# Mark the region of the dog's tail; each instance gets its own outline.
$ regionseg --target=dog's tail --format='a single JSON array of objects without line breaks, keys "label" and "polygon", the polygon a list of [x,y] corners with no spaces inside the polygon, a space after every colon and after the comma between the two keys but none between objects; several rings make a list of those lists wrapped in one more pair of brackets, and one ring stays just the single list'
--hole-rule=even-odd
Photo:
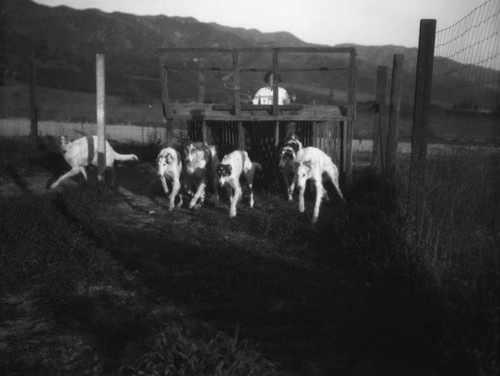
[{"label": "dog's tail", "polygon": [[253,162],[252,164],[254,169],[257,171],[263,171],[263,168],[261,164],[257,162]]},{"label": "dog's tail", "polygon": [[134,154],[123,154],[117,153],[115,150],[114,155],[114,157],[116,161],[137,161],[139,160],[137,156]]}]

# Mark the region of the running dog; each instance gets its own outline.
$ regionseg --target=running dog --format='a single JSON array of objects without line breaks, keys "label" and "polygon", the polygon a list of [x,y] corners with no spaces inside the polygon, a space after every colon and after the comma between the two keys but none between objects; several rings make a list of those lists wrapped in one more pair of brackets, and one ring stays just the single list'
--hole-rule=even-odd
[{"label": "running dog", "polygon": [[[81,173],[87,181],[86,167],[92,165],[97,166],[98,154],[96,151],[97,141],[97,135],[92,136],[82,137],[70,142],[65,136],[61,136],[58,141],[59,148],[66,162],[71,166],[71,170],[60,177],[51,185],[51,189],[55,189],[63,180]],[[138,161],[138,157],[134,154],[119,154],[112,148],[108,141],[106,141],[105,166],[111,169],[112,175],[111,186],[115,185],[116,173],[114,169],[114,165],[115,161]]]},{"label": "running dog", "polygon": [[291,202],[293,201],[293,194],[295,186],[295,180],[293,177],[295,170],[294,163],[293,163],[298,151],[303,148],[302,144],[294,134],[291,137],[287,139],[280,153],[279,168],[281,172],[283,180],[287,191],[288,197],[288,201]]},{"label": "running dog", "polygon": [[215,195],[215,206],[217,206],[219,199],[218,192],[216,168],[219,162],[216,151],[215,146],[210,146],[198,141],[194,142],[189,142],[183,149],[183,184],[186,190],[192,197],[188,208],[200,208],[205,199],[205,192],[207,183],[211,184]]},{"label": "running dog", "polygon": [[[183,203],[182,195],[179,193],[181,185],[182,161],[180,153],[171,147],[168,147],[161,150],[156,160],[158,166],[158,170],[157,172],[161,182],[164,191],[167,196],[169,195],[169,189],[168,184],[170,184],[172,189],[169,198],[169,210],[173,210],[176,207],[181,207]],[[179,203],[175,207],[175,199],[177,195],[179,198]]]},{"label": "running dog", "polygon": [[313,225],[317,222],[319,215],[321,200],[327,194],[322,182],[324,173],[331,180],[343,202],[345,200],[338,183],[339,174],[337,166],[332,162],[331,158],[320,149],[313,147],[307,147],[298,151],[297,155],[294,162],[296,173],[295,178],[297,186],[299,190],[299,210],[302,214],[305,210],[304,193],[307,180],[311,179],[316,189],[316,196],[312,221]]},{"label": "running dog", "polygon": [[232,218],[236,216],[236,205],[242,195],[242,190],[240,182],[240,178],[243,178],[249,190],[250,202],[249,200],[249,205],[252,209],[254,205],[253,188],[253,183],[254,175],[256,170],[262,170],[262,166],[258,163],[251,161],[246,151],[236,150],[228,154],[227,154],[217,168],[217,174],[219,178],[219,186],[225,186],[230,200],[230,206],[229,217]]}]

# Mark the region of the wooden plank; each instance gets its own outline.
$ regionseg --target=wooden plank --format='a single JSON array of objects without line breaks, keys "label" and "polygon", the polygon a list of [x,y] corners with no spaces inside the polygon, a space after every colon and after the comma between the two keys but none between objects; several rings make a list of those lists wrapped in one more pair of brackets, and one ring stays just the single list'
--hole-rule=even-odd
[{"label": "wooden plank", "polygon": [[[280,69],[280,72],[307,72],[330,71],[348,71],[350,67],[337,67],[333,68],[325,67],[319,67],[317,68],[286,68]],[[180,65],[169,65],[168,69],[179,71],[191,71],[199,69],[196,67]],[[224,72],[225,71],[229,72],[233,71],[233,67],[207,67],[203,70],[208,71]],[[239,72],[266,72],[270,69],[266,68],[241,68]],[[153,81],[157,81],[154,79],[147,79]]]},{"label": "wooden plank", "polygon": [[404,59],[404,55],[400,54],[395,54],[393,58],[393,63],[391,85],[389,111],[389,118],[386,161],[386,180],[389,182],[394,183],[396,172],[397,150],[400,112],[401,104],[402,80]]},{"label": "wooden plank", "polygon": [[[241,104],[240,108],[242,112],[243,111],[264,111],[273,112],[273,105],[267,105]],[[302,110],[305,106],[301,104],[289,104],[287,105],[281,105],[278,107],[278,111],[297,110]],[[218,111],[234,111],[235,109],[234,105],[228,104],[213,104],[213,110]]]},{"label": "wooden plank", "polygon": [[[198,73],[198,102],[203,103],[205,102],[205,75],[203,70],[199,70]],[[202,128],[202,142],[207,143],[209,142],[208,137],[208,133],[206,121],[203,121],[201,126]]]},{"label": "wooden plank", "polygon": [[347,124],[346,131],[343,136],[346,138],[345,145],[345,188],[349,189],[352,183],[352,145],[354,129],[356,122],[356,94],[357,88],[356,84],[357,78],[356,55],[355,49],[350,51],[349,64],[348,88],[347,107]]},{"label": "wooden plank", "polygon": [[425,183],[426,159],[428,140],[428,126],[429,122],[434,54],[436,27],[436,19],[423,19],[420,23],[419,41],[416,72],[417,70],[415,93],[413,123],[411,155],[410,160],[410,171],[409,194],[408,211],[414,215],[414,222],[412,231],[418,236],[422,232],[425,195]]},{"label": "wooden plank", "polygon": [[35,52],[36,51],[32,50],[31,57],[31,65],[30,88],[30,138],[34,145],[38,144],[38,123],[37,98],[36,93],[37,95],[36,86],[36,57]]},{"label": "wooden plank", "polygon": [[233,53],[233,51],[238,51],[241,53],[271,53],[275,51],[282,53],[343,53],[350,54],[355,51],[355,47],[253,47],[235,48],[213,47],[189,47],[187,48],[177,47],[171,48],[161,48],[157,49],[157,53],[161,54],[164,53]]},{"label": "wooden plank", "polygon": [[272,121],[277,119],[281,121],[323,121],[332,120],[336,121],[345,120],[353,120],[342,114],[339,107],[332,105],[303,105],[302,110],[288,111],[281,111],[281,105],[279,117],[274,116],[267,111],[248,111],[250,110],[242,111],[238,117],[231,111],[222,111],[213,108],[220,108],[224,105],[219,105],[199,103],[191,103],[187,104],[181,103],[172,103],[170,106],[170,114],[166,116],[171,119],[206,120],[235,121]]},{"label": "wooden plank", "polygon": [[105,56],[102,54],[96,54],[96,109],[97,115],[97,155],[98,179],[100,182],[104,182],[106,159],[106,151],[105,118]]},{"label": "wooden plank", "polygon": [[379,173],[385,171],[386,142],[387,138],[387,103],[386,99],[387,93],[388,71],[388,67],[380,65],[377,70],[376,93],[376,102],[378,106],[378,112],[375,117],[374,121],[373,136],[372,161],[372,165]]},{"label": "wooden plank", "polygon": [[162,107],[163,117],[166,124],[166,142],[167,146],[173,146],[173,119],[174,119],[171,115],[171,107],[168,86],[168,71],[165,66],[166,56],[162,55],[160,59],[160,72],[162,95]]},{"label": "wooden plank", "polygon": [[[240,57],[240,53],[237,51],[233,51],[232,56],[233,65],[233,69],[234,95],[233,94],[234,102],[234,115],[237,117],[241,116],[241,108],[240,85],[240,70],[241,66]],[[238,121],[237,125],[238,129],[238,137],[237,146],[239,150],[245,150],[245,130],[241,121]]]}]

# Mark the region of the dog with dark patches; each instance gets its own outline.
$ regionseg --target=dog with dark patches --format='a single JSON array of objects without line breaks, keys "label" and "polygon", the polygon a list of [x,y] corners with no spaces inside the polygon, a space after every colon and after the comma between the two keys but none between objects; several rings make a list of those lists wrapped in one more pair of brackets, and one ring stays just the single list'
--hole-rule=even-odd
[{"label": "dog with dark patches", "polygon": [[303,148],[302,144],[296,136],[293,135],[287,139],[281,150],[279,163],[279,167],[288,196],[288,201],[291,202],[293,201],[293,194],[295,186],[295,182],[294,175],[295,172],[294,163],[293,163],[299,150]]},{"label": "dog with dark patches", "polygon": [[[98,154],[96,151],[97,141],[97,136],[80,137],[71,143],[65,136],[61,136],[58,140],[58,146],[66,162],[71,166],[71,170],[60,177],[50,185],[52,189],[58,186],[64,180],[81,173],[87,181],[86,167],[92,165],[97,166]],[[112,148],[108,141],[106,141],[105,148],[105,167],[111,169],[112,177],[111,186],[115,185],[116,177],[116,173],[114,169],[114,165],[115,161],[138,161],[138,157],[134,154],[119,154]]]},{"label": "dog with dark patches", "polygon": [[[173,207],[181,207],[183,203],[182,195],[179,193],[181,185],[182,161],[180,153],[172,147],[168,147],[161,150],[156,160],[158,168],[157,173],[160,179],[164,191],[167,196],[169,195],[169,189],[168,185],[171,185],[172,192],[170,193],[169,200],[169,210],[175,209]],[[175,199],[178,195],[179,199],[179,203],[175,206]]]},{"label": "dog with dark patches", "polygon": [[337,167],[328,155],[324,153],[321,149],[313,147],[307,147],[300,150],[297,154],[294,163],[296,173],[295,178],[299,194],[299,210],[302,214],[305,210],[304,193],[306,185],[306,181],[310,179],[313,183],[316,189],[316,198],[312,220],[314,225],[318,220],[321,201],[324,196],[326,196],[326,191],[323,185],[323,175],[330,179],[335,187],[340,198],[345,201],[339,186],[339,172]]},{"label": "dog with dark patches", "polygon": [[240,179],[244,181],[249,191],[249,205],[252,209],[254,205],[253,186],[253,181],[256,170],[262,170],[262,166],[258,163],[251,161],[246,151],[236,150],[225,156],[221,162],[217,167],[217,173],[220,187],[225,186],[230,200],[230,204],[229,217],[232,218],[236,216],[236,206],[242,195],[242,189]]},{"label": "dog with dark patches", "polygon": [[192,196],[189,206],[189,208],[197,208],[201,207],[205,199],[207,184],[210,184],[214,191],[214,196],[215,206],[217,206],[219,201],[216,169],[219,162],[215,146],[211,146],[198,141],[190,142],[184,146],[182,155],[183,165],[183,184],[188,194]]}]

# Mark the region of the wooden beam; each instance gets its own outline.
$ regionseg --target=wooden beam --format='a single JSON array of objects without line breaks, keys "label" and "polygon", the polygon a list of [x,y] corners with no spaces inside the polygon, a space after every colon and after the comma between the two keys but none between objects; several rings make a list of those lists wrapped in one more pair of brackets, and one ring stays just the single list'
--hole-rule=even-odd
[{"label": "wooden beam", "polygon": [[413,231],[417,236],[422,232],[425,195],[425,184],[426,162],[428,139],[428,126],[429,122],[433,67],[436,27],[436,19],[423,19],[420,23],[420,30],[416,72],[417,70],[414,107],[411,154],[410,161],[409,206],[408,211],[414,215],[414,222]]},{"label": "wooden beam", "polygon": [[105,179],[106,155],[106,143],[105,120],[105,56],[102,54],[96,54],[96,91],[97,113],[97,154],[98,180],[103,183]]},{"label": "wooden beam", "polygon": [[355,49],[350,51],[349,62],[348,90],[347,101],[347,124],[346,131],[344,135],[346,139],[345,144],[345,188],[349,189],[352,183],[352,145],[355,123],[356,125],[356,94],[357,88],[356,84],[357,78],[356,55]]},{"label": "wooden beam", "polygon": [[37,92],[36,88],[37,84],[36,73],[36,57],[35,52],[36,51],[32,50],[31,57],[31,65],[30,88],[30,113],[31,127],[30,131],[31,133],[30,138],[34,145],[38,144],[38,125],[37,96]]},{"label": "wooden beam", "polygon": [[232,106],[228,107],[222,104],[188,103],[189,104],[179,103],[170,103],[170,112],[167,119],[206,120],[235,121],[273,121],[277,120],[284,121],[326,121],[331,120],[333,121],[352,120],[352,118],[342,115],[339,107],[334,105],[302,105],[301,109],[295,110],[281,110],[283,106],[279,106],[279,116],[272,115],[269,110],[273,106],[265,106],[267,110],[261,110],[259,105],[248,105],[256,107],[255,110],[243,110],[239,116],[235,114]]},{"label": "wooden beam", "polygon": [[397,149],[398,144],[399,122],[401,103],[402,81],[404,59],[404,55],[400,54],[395,54],[393,58],[393,63],[391,85],[389,109],[389,115],[386,162],[386,180],[394,184],[396,173]]},{"label": "wooden beam", "polygon": [[344,53],[349,54],[355,51],[355,47],[254,47],[234,48],[212,47],[195,47],[189,48],[175,47],[173,48],[161,48],[157,49],[157,53],[229,53],[233,53],[233,51],[237,51],[241,53],[271,53],[275,51],[279,53]]},{"label": "wooden beam", "polygon": [[387,99],[388,67],[380,65],[377,70],[376,93],[376,102],[378,106],[378,113],[375,114],[374,122],[373,135],[372,160],[372,166],[380,173],[385,171],[386,142],[387,138]]},{"label": "wooden beam", "polygon": [[165,66],[166,56],[162,55],[160,58],[160,74],[162,94],[162,109],[164,121],[166,124],[166,142],[167,146],[173,146],[173,119],[171,115],[172,112],[171,107],[169,94],[168,83],[168,71]]}]

